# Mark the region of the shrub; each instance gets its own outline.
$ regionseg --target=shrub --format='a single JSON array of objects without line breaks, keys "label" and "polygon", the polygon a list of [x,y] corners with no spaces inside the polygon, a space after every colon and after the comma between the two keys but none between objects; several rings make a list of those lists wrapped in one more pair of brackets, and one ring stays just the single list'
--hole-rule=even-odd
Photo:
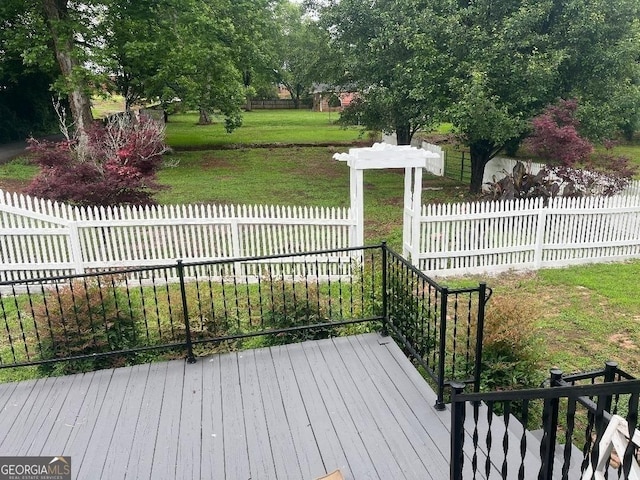
[{"label": "shrub", "polygon": [[577,169],[566,166],[546,167],[534,175],[531,171],[530,162],[527,168],[522,162],[517,162],[512,171],[500,179],[486,184],[484,190],[484,197],[493,200],[507,200],[527,198],[552,198],[558,195],[569,197],[594,196],[594,195],[611,196],[620,192],[628,186],[635,169],[622,157],[611,163],[607,163],[606,160],[594,161],[591,169]]},{"label": "shrub", "polygon": [[136,205],[153,203],[153,195],[161,188],[154,177],[161,165],[163,153],[167,151],[164,141],[164,130],[162,125],[147,117],[142,117],[138,120],[129,116],[112,116],[105,125],[95,124],[89,132],[86,147],[74,139],[56,142],[29,140],[29,149],[33,155],[33,161],[40,166],[41,170],[24,192],[39,197],[81,205],[108,205],[131,204]]},{"label": "shrub", "polygon": [[580,123],[576,115],[578,104],[577,100],[559,100],[557,104],[548,106],[543,113],[532,120],[533,134],[525,140],[525,144],[538,156],[547,160],[561,161],[565,166],[570,166],[588,158],[593,150],[592,144],[578,133]]},{"label": "shrub", "polygon": [[533,322],[536,313],[534,308],[516,298],[494,296],[487,305],[484,328],[481,388],[486,391],[501,390],[507,390],[537,387],[544,378],[540,368],[540,352],[533,333]]},{"label": "shrub", "polygon": [[[125,294],[118,289],[118,277],[108,277],[100,279],[75,280],[67,286],[49,289],[46,293],[43,303],[34,309],[34,318],[40,333],[43,359],[50,359],[97,354],[128,349],[137,345],[137,336],[135,314],[131,310]],[[41,367],[45,373],[57,372],[63,374],[120,366],[124,363],[124,356],[109,356],[105,357],[71,361],[54,364],[46,364]]]},{"label": "shrub", "polygon": [[[329,322],[327,310],[322,300],[318,287],[314,284],[298,284],[291,282],[274,281],[263,292],[269,292],[270,298],[270,306],[264,311],[263,323],[260,327],[261,330],[290,328]],[[272,334],[264,337],[262,345],[279,345],[307,340],[313,340],[330,337],[336,333],[333,326]]]},{"label": "shrub", "polygon": [[499,180],[495,180],[485,185],[484,192],[484,197],[493,200],[506,200],[543,197],[544,198],[555,197],[560,192],[560,184],[549,178],[548,171],[544,169],[534,175],[531,171],[531,162],[526,168],[522,162],[517,162],[512,171]]}]

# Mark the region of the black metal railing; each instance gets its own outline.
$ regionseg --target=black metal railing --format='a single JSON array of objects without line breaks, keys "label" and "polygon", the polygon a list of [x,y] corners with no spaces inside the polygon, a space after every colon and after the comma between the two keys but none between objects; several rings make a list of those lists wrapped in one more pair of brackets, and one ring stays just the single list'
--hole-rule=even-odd
[{"label": "black metal railing", "polygon": [[64,360],[72,365],[62,372],[110,366],[132,361],[132,355],[145,359],[145,352],[159,350],[182,350],[189,361],[213,349],[251,348],[378,329],[391,333],[436,383],[438,408],[444,408],[444,390],[448,379],[461,378],[479,388],[483,320],[488,288],[483,284],[476,288],[451,290],[437,284],[383,244],[379,246],[206,262],[178,262],[168,265],[0,283],[0,368],[41,364],[45,370]]},{"label": "black metal railing", "polygon": [[440,285],[417,269],[396,253],[387,250],[385,260],[388,309],[387,309],[388,327],[406,350],[435,382],[437,395],[436,408],[444,409],[445,387],[451,379],[459,379],[474,386],[474,391],[479,392],[485,307],[492,291],[482,282],[475,288],[451,289]]},{"label": "black metal railing", "polygon": [[640,382],[618,368],[616,363],[608,362],[603,369],[578,374],[564,375],[559,369],[551,369],[548,383],[553,388],[545,388],[504,392],[464,393],[464,384],[452,383],[451,414],[451,479],[461,480],[464,472],[470,479],[480,475],[486,478],[521,479],[584,478],[598,478],[594,472],[599,464],[606,478],[629,478],[629,472],[636,460],[637,445],[627,441],[625,451],[601,451],[601,441],[614,414],[626,419],[625,432],[629,439],[636,435]]}]

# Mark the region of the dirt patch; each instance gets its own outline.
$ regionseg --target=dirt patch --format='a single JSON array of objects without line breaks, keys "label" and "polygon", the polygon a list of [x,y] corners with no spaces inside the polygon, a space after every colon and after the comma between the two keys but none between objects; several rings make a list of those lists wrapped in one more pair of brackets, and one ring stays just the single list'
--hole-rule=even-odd
[{"label": "dirt patch", "polygon": [[1,179],[0,180],[0,190],[10,193],[20,193],[30,184],[29,180],[2,179]]},{"label": "dirt patch", "polygon": [[237,168],[237,165],[227,159],[214,156],[210,155],[206,155],[203,159],[200,165],[204,169],[234,168]]},{"label": "dirt patch", "polygon": [[638,346],[636,344],[627,334],[621,333],[617,333],[612,335],[608,339],[609,341],[615,344],[620,348],[627,350],[637,349]]}]

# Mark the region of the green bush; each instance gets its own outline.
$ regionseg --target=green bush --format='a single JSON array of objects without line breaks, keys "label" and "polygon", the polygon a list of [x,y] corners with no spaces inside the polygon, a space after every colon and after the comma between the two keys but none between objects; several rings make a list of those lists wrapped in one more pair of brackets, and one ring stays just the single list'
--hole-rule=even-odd
[{"label": "green bush", "polygon": [[534,336],[533,322],[535,318],[535,309],[517,298],[494,296],[487,305],[484,328],[481,386],[483,391],[509,390],[538,387],[544,378],[540,366],[540,349]]},{"label": "green bush", "polygon": [[[118,277],[111,276],[106,278],[74,281],[67,286],[50,289],[45,295],[43,303],[34,308],[34,319],[40,333],[43,360],[58,359],[84,355],[91,355],[128,349],[137,346],[138,333],[136,329],[135,314],[130,308],[126,295],[117,287]],[[41,365],[41,369],[47,374],[53,373],[66,374],[124,365],[126,359],[121,355],[93,358]]]},{"label": "green bush", "polygon": [[[330,322],[327,311],[317,286],[312,284],[276,281],[269,284],[269,307],[265,310],[262,325],[258,326],[262,330],[274,330]],[[336,327],[323,327],[266,335],[261,343],[265,346],[276,345],[327,338],[336,334]]]}]

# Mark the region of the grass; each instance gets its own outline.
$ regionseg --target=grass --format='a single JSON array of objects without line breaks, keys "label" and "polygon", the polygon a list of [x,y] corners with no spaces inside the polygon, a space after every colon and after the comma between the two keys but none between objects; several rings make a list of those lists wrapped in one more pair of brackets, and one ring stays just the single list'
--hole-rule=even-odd
[{"label": "grass", "polygon": [[[331,159],[336,149],[325,147],[296,147],[287,149],[279,148],[265,148],[209,151],[205,152],[180,152],[174,156],[180,162],[178,167],[164,169],[159,176],[160,183],[171,187],[158,195],[159,202],[168,204],[191,203],[302,205],[325,207],[349,207],[349,170],[347,164]],[[365,195],[365,236],[367,243],[374,244],[386,239],[393,248],[400,248],[402,230],[403,170],[373,170],[365,173],[364,181]],[[465,193],[465,185],[425,174],[424,186],[438,189],[425,191],[423,197],[426,202],[445,201]]]},{"label": "grass", "polygon": [[94,118],[100,119],[112,114],[124,111],[125,105],[124,97],[117,95],[111,95],[106,98],[96,97],[92,98],[92,111]]},{"label": "grass", "polygon": [[171,115],[167,124],[167,143],[175,149],[196,149],[228,147],[230,145],[285,144],[351,144],[358,141],[366,141],[370,137],[358,127],[344,128],[335,123],[338,118],[338,113],[318,112],[307,110],[258,110],[243,113],[243,126],[232,133],[226,133],[223,118],[216,118],[213,125],[197,126],[198,114],[183,114]]},{"label": "grass", "polygon": [[[630,261],[625,263],[598,264],[556,269],[546,269],[533,273],[505,274],[491,278],[468,278],[452,282],[457,286],[471,285],[480,281],[487,281],[494,291],[494,295],[508,298],[512,301],[532,305],[534,312],[534,334],[539,342],[542,357],[546,363],[541,367],[546,371],[555,366],[566,372],[581,371],[603,367],[605,360],[616,360],[622,369],[640,377],[640,298],[635,294],[640,288],[640,261]],[[491,309],[491,300],[486,308]]]}]

